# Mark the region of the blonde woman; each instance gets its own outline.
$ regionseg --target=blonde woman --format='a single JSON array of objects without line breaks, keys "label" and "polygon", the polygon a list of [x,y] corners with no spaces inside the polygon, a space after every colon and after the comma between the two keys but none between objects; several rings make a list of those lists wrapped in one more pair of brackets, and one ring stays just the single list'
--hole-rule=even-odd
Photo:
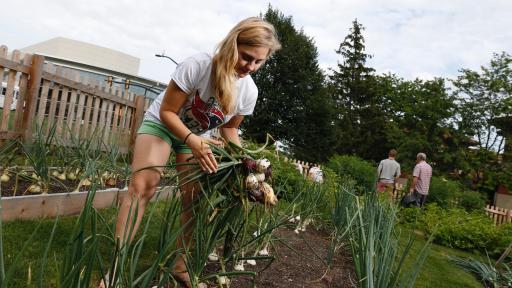
[{"label": "blonde woman", "polygon": [[[184,163],[192,157],[205,172],[215,173],[218,166],[208,144],[221,145],[219,141],[210,139],[209,131],[217,127],[225,141],[230,141],[240,145],[238,130],[240,124],[246,115],[251,115],[256,103],[258,92],[250,74],[258,70],[264,63],[280,46],[274,27],[260,18],[252,17],[239,22],[220,43],[214,55],[202,54],[194,55],[178,65],[166,90],[155,100],[146,113],[135,142],[132,170],[129,192],[130,197],[125,197],[121,204],[116,229],[116,235],[122,242],[131,241],[138,228],[147,203],[152,197],[160,180],[161,169],[148,169],[138,170],[145,167],[166,165],[172,148],[176,155],[176,164]],[[194,183],[182,186],[183,207],[182,223],[186,223],[192,216],[190,208],[196,188]],[[174,277],[184,285],[190,287],[190,280],[185,265],[185,260],[181,256],[174,268]],[[138,211],[131,239],[127,239],[126,223],[133,223],[133,218],[129,216],[132,203],[138,203]],[[185,230],[179,243],[189,243],[191,228]],[[186,165],[177,168],[180,173],[189,169]]]}]

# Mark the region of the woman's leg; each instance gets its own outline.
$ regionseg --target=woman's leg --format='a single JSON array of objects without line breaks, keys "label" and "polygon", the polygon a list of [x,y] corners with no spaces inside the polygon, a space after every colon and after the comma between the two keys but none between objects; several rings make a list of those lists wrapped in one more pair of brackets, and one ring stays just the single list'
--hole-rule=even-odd
[{"label": "woman's leg", "polygon": [[[160,179],[160,174],[164,168],[150,168],[137,171],[142,168],[154,166],[164,166],[168,161],[171,149],[168,143],[156,136],[145,134],[139,134],[136,139],[132,164],[131,166],[132,172],[128,190],[128,195],[122,199],[119,212],[116,228],[116,235],[122,243],[133,240],[134,236],[137,231],[145,209],[146,205],[153,196]],[[132,224],[135,218],[136,219],[134,224]]]},{"label": "woman's leg", "polygon": [[[128,241],[132,241],[139,227],[146,205],[154,194],[160,179],[160,174],[163,168],[153,168],[136,171],[145,167],[158,166],[162,166],[166,164],[170,154],[171,148],[168,143],[156,136],[145,134],[139,134],[136,139],[133,158],[131,167],[132,171],[130,182],[128,189],[128,195],[122,198],[117,221],[115,235],[123,244]],[[98,288],[104,288],[108,286],[102,279],[99,284]],[[135,216],[135,225],[132,224]],[[126,239],[129,234],[131,239]],[[137,210],[137,215],[134,214]]]},{"label": "woman's leg", "polygon": [[[193,215],[192,208],[194,199],[200,192],[200,187],[197,182],[193,182],[184,185],[180,187],[182,200],[181,224],[183,228],[182,234],[178,240],[177,247],[179,248],[188,249],[191,245],[192,240],[191,238],[194,226],[193,220],[191,221]],[[173,269],[175,277],[190,287],[190,278],[186,268],[185,260],[182,253],[182,257],[179,257]],[[191,154],[176,154],[176,163],[178,164],[191,163],[186,161],[194,155]],[[181,179],[187,175],[191,168],[191,167],[187,165],[176,166]]]}]

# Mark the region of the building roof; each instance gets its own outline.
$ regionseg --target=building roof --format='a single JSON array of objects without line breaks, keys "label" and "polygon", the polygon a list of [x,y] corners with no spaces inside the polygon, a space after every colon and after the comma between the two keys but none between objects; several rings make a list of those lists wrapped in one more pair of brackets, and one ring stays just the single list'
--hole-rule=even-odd
[{"label": "building roof", "polygon": [[122,52],[88,43],[62,37],[58,37],[23,48],[21,51],[25,53],[37,54],[65,60],[106,69],[132,75],[138,75],[140,63],[140,59]]}]

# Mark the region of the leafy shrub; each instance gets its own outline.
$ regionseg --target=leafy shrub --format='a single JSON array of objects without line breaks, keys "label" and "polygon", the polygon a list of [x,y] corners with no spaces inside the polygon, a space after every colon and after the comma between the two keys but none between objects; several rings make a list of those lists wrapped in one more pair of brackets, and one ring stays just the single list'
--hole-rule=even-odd
[{"label": "leafy shrub", "polygon": [[461,188],[459,183],[439,177],[433,176],[430,183],[429,194],[427,198],[427,203],[435,203],[444,208],[448,208],[452,206],[457,195],[459,195],[461,191]]},{"label": "leafy shrub", "polygon": [[495,255],[501,255],[504,251],[512,242],[512,223],[507,223],[509,224],[504,224],[500,226],[499,225],[497,229],[498,231],[498,235],[496,244],[490,252]]},{"label": "leafy shrub", "polygon": [[449,247],[464,249],[469,249],[488,250],[493,248],[499,236],[498,230],[489,217],[482,212],[473,211],[469,212],[459,208],[444,209],[435,204],[431,204],[426,206],[420,217],[421,225],[428,234],[433,234],[434,242]]},{"label": "leafy shrub", "polygon": [[485,200],[483,196],[483,195],[478,192],[470,191],[464,191],[459,193],[458,197],[459,201],[458,200],[458,205],[463,208],[467,211],[481,210],[485,205]]},{"label": "leafy shrub", "polygon": [[371,191],[375,189],[376,173],[376,169],[371,163],[360,158],[355,156],[337,155],[330,159],[326,166],[331,169],[336,173],[342,178],[351,177],[357,182],[356,191],[361,194],[367,191]]}]

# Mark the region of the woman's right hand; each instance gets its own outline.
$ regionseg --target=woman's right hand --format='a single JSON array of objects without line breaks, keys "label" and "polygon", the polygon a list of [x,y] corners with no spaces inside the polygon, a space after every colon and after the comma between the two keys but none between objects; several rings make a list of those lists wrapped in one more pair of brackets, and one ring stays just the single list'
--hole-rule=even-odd
[{"label": "woman's right hand", "polygon": [[222,146],[224,142],[208,138],[205,138],[192,134],[188,139],[186,144],[191,148],[194,157],[201,167],[203,171],[207,171],[209,173],[213,173],[217,171],[218,165],[216,160],[210,148],[210,145]]}]

